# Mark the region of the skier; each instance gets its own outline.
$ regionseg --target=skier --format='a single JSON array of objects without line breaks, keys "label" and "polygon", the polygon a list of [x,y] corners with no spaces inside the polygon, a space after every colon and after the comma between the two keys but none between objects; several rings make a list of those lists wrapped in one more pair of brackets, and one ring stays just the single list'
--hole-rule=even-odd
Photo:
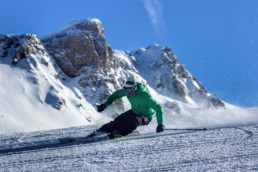
[{"label": "skier", "polygon": [[152,119],[156,110],[156,116],[158,125],[155,132],[163,132],[165,128],[163,124],[163,110],[162,106],[155,101],[147,90],[145,85],[140,83],[136,82],[134,77],[130,77],[126,82],[123,88],[116,91],[109,97],[105,103],[97,106],[98,112],[102,112],[110,105],[118,99],[125,96],[127,97],[131,105],[131,110],[123,113],[116,118],[112,121],[104,125],[99,129],[97,131],[110,133],[115,132],[123,136],[124,136],[130,133],[134,130],[139,126],[144,125],[148,125]]}]

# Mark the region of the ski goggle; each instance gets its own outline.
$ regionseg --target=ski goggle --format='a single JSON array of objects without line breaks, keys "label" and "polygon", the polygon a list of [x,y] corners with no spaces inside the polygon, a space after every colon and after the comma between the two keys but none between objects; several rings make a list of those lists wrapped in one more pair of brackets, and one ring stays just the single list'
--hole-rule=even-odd
[{"label": "ski goggle", "polygon": [[131,93],[136,89],[133,87],[124,87],[124,91],[128,94]]}]

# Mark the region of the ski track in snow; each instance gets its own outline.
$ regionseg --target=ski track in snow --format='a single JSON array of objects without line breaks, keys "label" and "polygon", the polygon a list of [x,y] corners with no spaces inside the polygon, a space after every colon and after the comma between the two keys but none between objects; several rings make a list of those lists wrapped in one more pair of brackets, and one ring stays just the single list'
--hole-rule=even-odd
[{"label": "ski track in snow", "polygon": [[[258,147],[257,143],[258,139],[258,125],[250,125],[241,127],[227,128],[221,128],[204,131],[168,131],[158,134],[144,134],[137,138],[129,138],[99,142],[88,144],[53,147],[31,150],[27,150],[5,153],[0,153],[0,171],[258,171]],[[87,135],[94,127],[76,127],[64,129],[7,135],[0,135],[1,146],[0,150],[11,149],[22,147],[30,146],[36,143],[46,144],[50,141],[54,142],[56,138]]]}]

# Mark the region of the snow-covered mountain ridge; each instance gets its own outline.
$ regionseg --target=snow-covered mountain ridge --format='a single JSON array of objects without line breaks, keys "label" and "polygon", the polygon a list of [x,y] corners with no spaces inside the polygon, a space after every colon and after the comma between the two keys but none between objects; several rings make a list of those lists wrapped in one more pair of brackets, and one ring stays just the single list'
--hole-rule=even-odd
[{"label": "snow-covered mountain ridge", "polygon": [[[145,84],[152,95],[164,107],[165,125],[170,126],[213,126],[233,124],[244,124],[257,121],[257,116],[253,110],[246,111],[230,105],[210,94],[205,88],[191,73],[186,70],[184,65],[178,63],[177,58],[170,48],[153,44],[148,47],[129,52],[125,52],[121,50],[114,50],[108,45],[104,35],[104,28],[98,19],[90,19],[88,20],[74,21],[60,31],[42,38],[33,34],[15,35],[0,35],[0,77],[1,87],[0,95],[1,99],[0,110],[0,133],[31,131],[59,128],[82,125],[101,124],[109,119],[130,108],[128,101],[124,98],[113,105],[101,114],[96,112],[95,107],[96,103],[103,103],[112,92],[122,87],[127,78],[133,75],[141,82]],[[245,120],[234,112],[244,113]],[[227,118],[222,123],[214,119]],[[218,112],[208,116],[212,111]],[[156,125],[155,122],[149,126]]]}]

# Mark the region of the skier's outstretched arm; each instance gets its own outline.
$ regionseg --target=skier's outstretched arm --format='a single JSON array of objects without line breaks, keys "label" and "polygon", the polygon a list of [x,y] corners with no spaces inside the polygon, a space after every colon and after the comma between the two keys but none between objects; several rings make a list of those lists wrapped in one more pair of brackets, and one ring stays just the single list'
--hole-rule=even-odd
[{"label": "skier's outstretched arm", "polygon": [[106,107],[107,107],[113,103],[118,99],[122,97],[126,96],[126,94],[124,90],[122,89],[120,89],[116,91],[110,95],[105,103],[97,106],[98,111],[100,112],[104,111]]}]

